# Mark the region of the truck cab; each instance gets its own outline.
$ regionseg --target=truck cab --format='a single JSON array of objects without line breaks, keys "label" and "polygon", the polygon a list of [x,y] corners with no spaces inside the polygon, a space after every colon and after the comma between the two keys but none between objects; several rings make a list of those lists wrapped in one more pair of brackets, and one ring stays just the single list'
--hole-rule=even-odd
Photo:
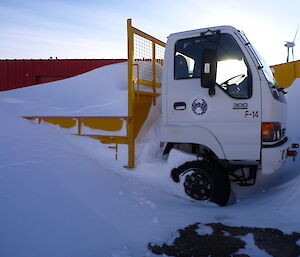
[{"label": "truck cab", "polygon": [[288,155],[295,155],[296,151],[289,150],[290,144],[285,134],[287,121],[287,103],[284,90],[277,85],[269,67],[259,55],[243,33],[230,26],[220,26],[171,34],[168,38],[164,62],[162,89],[162,141],[166,142],[164,155],[168,155],[172,148],[188,152],[198,157],[197,161],[184,163],[170,172],[175,183],[183,180],[186,194],[197,200],[209,200],[220,205],[227,205],[230,193],[230,179],[244,186],[255,184],[257,170],[261,169],[263,174],[268,174],[279,168]]}]

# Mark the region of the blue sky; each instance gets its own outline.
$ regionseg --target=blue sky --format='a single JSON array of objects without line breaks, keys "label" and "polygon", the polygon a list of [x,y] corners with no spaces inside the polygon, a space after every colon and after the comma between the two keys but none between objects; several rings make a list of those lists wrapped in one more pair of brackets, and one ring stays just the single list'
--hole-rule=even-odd
[{"label": "blue sky", "polygon": [[[64,0],[60,1],[40,0],[1,0],[0,7],[0,59],[37,58],[47,58],[51,57],[66,58],[126,58],[126,18],[132,18],[134,26],[164,41],[170,33],[218,25],[232,25],[244,31],[250,40],[269,63],[274,64],[285,62],[286,56],[285,40],[293,40],[297,27],[300,22],[300,0],[283,1],[257,0],[247,1],[239,0],[187,0],[183,1],[173,0],[161,0],[143,1],[129,0],[125,1],[117,0],[88,0],[84,1],[74,0]],[[295,40],[295,60],[300,59],[300,34]]]}]

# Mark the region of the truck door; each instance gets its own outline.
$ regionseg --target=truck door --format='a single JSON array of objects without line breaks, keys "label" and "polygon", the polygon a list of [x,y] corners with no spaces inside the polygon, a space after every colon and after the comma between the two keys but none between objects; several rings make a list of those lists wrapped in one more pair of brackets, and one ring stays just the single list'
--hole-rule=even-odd
[{"label": "truck door", "polygon": [[[233,160],[260,160],[261,132],[261,103],[260,82],[255,65],[241,40],[234,31],[228,28],[205,36],[199,33],[183,37],[182,33],[170,38],[168,44],[172,43],[173,47],[169,47],[167,56],[170,60],[166,77],[166,102],[165,111],[166,127],[178,126],[179,141],[190,143],[201,143],[201,131],[207,131],[218,141],[222,148],[226,159]],[[213,92],[201,86],[201,74],[210,72],[213,67],[205,61],[205,54],[211,52],[215,53],[216,62],[216,83]],[[194,142],[190,142],[192,133]],[[185,138],[185,131],[189,134]]]}]

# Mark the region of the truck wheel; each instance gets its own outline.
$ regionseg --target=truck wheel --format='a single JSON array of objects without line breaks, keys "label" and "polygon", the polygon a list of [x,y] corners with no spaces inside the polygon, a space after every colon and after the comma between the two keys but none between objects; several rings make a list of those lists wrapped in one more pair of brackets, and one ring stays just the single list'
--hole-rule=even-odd
[{"label": "truck wheel", "polygon": [[207,200],[215,203],[221,206],[225,206],[229,200],[231,188],[230,183],[228,176],[224,170],[218,165],[214,163],[205,161],[194,161],[190,162],[187,162],[177,168],[173,169],[171,173],[171,176],[175,182],[179,182],[180,179],[184,181],[183,184],[186,194],[192,198],[196,200]]}]

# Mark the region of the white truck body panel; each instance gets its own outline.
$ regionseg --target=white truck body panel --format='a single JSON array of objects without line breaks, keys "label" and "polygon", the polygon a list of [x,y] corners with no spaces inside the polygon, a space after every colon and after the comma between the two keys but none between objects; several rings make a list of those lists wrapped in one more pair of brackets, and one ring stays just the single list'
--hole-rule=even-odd
[{"label": "white truck body panel", "polygon": [[262,161],[261,166],[262,174],[264,175],[268,175],[279,169],[282,165],[286,159],[287,155],[287,148],[289,147],[290,143],[288,142],[278,147],[266,148],[262,148]]}]

